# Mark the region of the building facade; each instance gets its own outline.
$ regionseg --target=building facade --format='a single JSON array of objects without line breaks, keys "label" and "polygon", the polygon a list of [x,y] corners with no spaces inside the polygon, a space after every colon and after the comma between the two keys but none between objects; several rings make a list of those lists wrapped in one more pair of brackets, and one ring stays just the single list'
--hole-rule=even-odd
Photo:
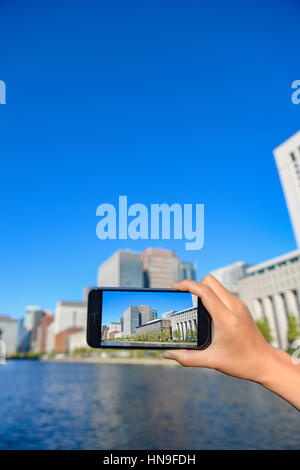
[{"label": "building facade", "polygon": [[82,302],[66,301],[60,301],[57,303],[54,324],[54,329],[55,335],[69,328],[73,327],[86,328],[87,316],[87,307],[86,303]]},{"label": "building facade", "polygon": [[9,316],[0,316],[0,340],[4,341],[6,350],[6,354],[12,354],[16,353],[17,349],[18,329],[19,325],[19,321]]},{"label": "building facade", "polygon": [[242,261],[238,261],[230,265],[216,269],[210,273],[229,290],[233,295],[238,295],[238,287],[239,279],[244,276],[249,265]]},{"label": "building facade", "polygon": [[70,328],[65,329],[67,330],[62,331],[55,335],[55,344],[54,348],[56,352],[63,353],[67,352],[69,349],[69,337],[75,333],[81,332],[85,332],[83,328],[76,327],[72,327]]},{"label": "building facade", "polygon": [[300,247],[300,131],[299,131],[273,151],[285,197],[295,237],[298,247]]},{"label": "building facade", "polygon": [[176,282],[182,279],[182,270],[181,263],[177,255],[173,251],[154,248],[148,248],[141,254],[144,276],[144,287],[157,288],[170,288],[173,282]]},{"label": "building facade", "polygon": [[130,335],[134,334],[135,328],[135,327],[139,326],[140,322],[140,318],[139,307],[135,306],[129,306],[124,312],[124,333]]},{"label": "building facade", "polygon": [[105,287],[143,287],[143,274],[140,254],[129,250],[123,251],[120,250],[116,252],[102,264],[100,266],[98,272],[98,286]]},{"label": "building facade", "polygon": [[273,340],[273,345],[286,350],[288,346],[288,325],[289,315],[294,315],[299,323],[300,319],[300,249],[289,253],[270,260],[266,262],[247,268],[245,277],[239,280],[239,296],[248,306],[255,320],[260,319],[266,319],[268,322]]},{"label": "building facade", "polygon": [[152,334],[158,334],[160,337],[162,333],[163,332],[167,333],[171,335],[171,321],[167,319],[156,319],[144,324],[143,324],[137,327],[135,327],[135,332],[133,333],[137,335]]},{"label": "building facade", "polygon": [[182,340],[188,339],[189,335],[193,337],[196,335],[197,322],[198,318],[198,309],[194,307],[190,307],[192,308],[185,309],[177,312],[171,316],[171,322],[172,338],[177,340],[176,336],[175,331],[178,331]]}]

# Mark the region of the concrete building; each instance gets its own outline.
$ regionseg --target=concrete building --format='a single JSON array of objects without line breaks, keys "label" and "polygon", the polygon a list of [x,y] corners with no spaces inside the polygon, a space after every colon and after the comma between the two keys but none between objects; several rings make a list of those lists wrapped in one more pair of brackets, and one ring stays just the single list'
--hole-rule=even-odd
[{"label": "concrete building", "polygon": [[25,335],[26,341],[24,341],[22,351],[26,352],[26,351],[30,350],[37,351],[38,349],[38,333],[40,324],[42,319],[45,314],[44,310],[37,306],[27,306],[26,308],[23,326],[25,330]]},{"label": "concrete building", "polygon": [[135,328],[135,327],[140,325],[140,316],[139,307],[135,306],[129,306],[124,312],[124,333],[130,335],[134,334]]},{"label": "concrete building", "polygon": [[68,344],[69,338],[69,337],[75,333],[82,332],[85,330],[82,328],[76,327],[72,327],[65,330],[64,330],[55,335],[55,346],[54,348],[56,352],[63,353],[64,353],[68,351],[69,342]]},{"label": "concrete building", "polygon": [[293,228],[298,247],[300,247],[300,131],[299,131],[273,151],[285,197]]},{"label": "concrete building", "polygon": [[181,335],[181,339],[187,339],[187,332],[189,329],[191,337],[195,335],[195,328],[197,328],[197,308],[191,306],[191,308],[183,310],[177,312],[171,316],[171,322],[172,338],[176,340],[175,330],[179,331]]},{"label": "concrete building", "polygon": [[75,327],[82,328],[86,329],[87,315],[87,307],[86,303],[82,302],[66,301],[59,301],[57,304],[56,309],[54,325],[54,329],[55,335],[69,328]]},{"label": "concrete building", "polygon": [[196,274],[195,264],[191,262],[181,262],[176,254],[169,250],[153,248],[149,248],[142,253],[134,252],[129,250],[116,252],[98,268],[98,285],[104,287],[171,287],[172,283],[186,278],[196,280]]},{"label": "concrete building", "polygon": [[249,265],[241,261],[239,261],[232,264],[219,268],[215,270],[211,271],[211,274],[220,282],[232,293],[235,295],[238,295],[238,285],[239,279],[244,276]]},{"label": "concrete building", "polygon": [[145,324],[143,324],[137,327],[135,327],[135,332],[133,333],[137,335],[152,334],[158,334],[160,337],[162,333],[163,332],[167,333],[171,335],[171,321],[167,319],[155,319]]},{"label": "concrete building", "polygon": [[68,350],[72,353],[77,349],[86,348],[90,347],[87,345],[86,338],[86,331],[82,330],[69,335],[68,340]]},{"label": "concrete building", "polygon": [[124,312],[124,327],[123,331],[125,335],[128,334],[134,334],[135,328],[136,327],[149,322],[157,318],[157,310],[153,309],[150,305],[141,305],[139,306],[131,306],[127,308]]},{"label": "concrete building", "polygon": [[169,250],[153,248],[148,248],[141,254],[144,276],[144,287],[157,288],[170,288],[173,282],[176,282],[182,279],[182,270],[181,263],[175,252]]},{"label": "concrete building", "polygon": [[120,250],[116,252],[102,264],[100,266],[98,272],[98,286],[105,287],[143,287],[143,274],[140,253],[134,252],[129,250],[123,251]]},{"label": "concrete building", "polygon": [[48,353],[54,350],[55,348],[55,325],[54,321],[47,327],[46,334],[45,349]]},{"label": "concrete building", "polygon": [[239,280],[239,296],[248,306],[255,320],[260,319],[266,319],[269,324],[273,338],[273,345],[287,350],[288,344],[288,340],[287,336],[288,328],[288,318],[292,313],[300,322],[300,250],[296,250],[287,254],[275,258],[254,266],[247,268],[245,277]]},{"label": "concrete building", "polygon": [[48,327],[52,324],[54,320],[54,316],[49,312],[48,312],[42,317],[40,325],[38,329],[38,351],[45,351],[46,349],[47,333]]},{"label": "concrete building", "polygon": [[19,324],[18,320],[13,318],[9,316],[5,316],[1,315],[0,318],[0,340],[4,341],[6,349],[6,354],[12,354],[16,353],[17,349],[18,328]]},{"label": "concrete building", "polygon": [[195,280],[196,280],[196,270],[195,263],[191,262],[183,262],[182,260],[181,265],[181,273],[180,280],[186,279]]}]

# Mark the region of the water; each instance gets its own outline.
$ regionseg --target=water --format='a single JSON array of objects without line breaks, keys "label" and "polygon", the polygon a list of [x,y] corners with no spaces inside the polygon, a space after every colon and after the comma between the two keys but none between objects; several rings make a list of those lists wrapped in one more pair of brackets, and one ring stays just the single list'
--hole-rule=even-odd
[{"label": "water", "polygon": [[49,363],[23,360],[10,362],[0,367],[0,449],[202,449],[273,449],[300,449],[300,413],[279,398],[255,384],[231,378],[213,371],[162,366],[72,363]]}]

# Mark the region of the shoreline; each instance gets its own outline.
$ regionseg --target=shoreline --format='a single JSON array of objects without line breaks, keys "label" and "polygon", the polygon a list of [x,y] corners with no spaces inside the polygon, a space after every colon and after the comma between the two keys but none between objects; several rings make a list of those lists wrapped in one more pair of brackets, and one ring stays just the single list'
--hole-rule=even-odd
[{"label": "shoreline", "polygon": [[53,362],[58,363],[56,362],[69,363],[78,363],[113,364],[121,364],[144,365],[160,365],[169,367],[180,366],[176,361],[166,359],[150,358],[124,358],[120,357],[96,358],[65,358],[57,359],[41,359],[41,362]]}]

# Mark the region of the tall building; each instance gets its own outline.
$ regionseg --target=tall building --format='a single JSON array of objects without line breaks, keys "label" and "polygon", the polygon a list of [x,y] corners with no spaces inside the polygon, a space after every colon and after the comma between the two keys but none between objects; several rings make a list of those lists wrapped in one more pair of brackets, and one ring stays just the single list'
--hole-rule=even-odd
[{"label": "tall building", "polygon": [[176,282],[182,279],[182,272],[181,263],[177,255],[173,251],[156,248],[148,248],[142,253],[141,257],[144,274],[144,286],[154,288],[170,288],[173,282]]},{"label": "tall building", "polygon": [[255,320],[260,319],[268,321],[273,341],[273,345],[287,350],[288,344],[288,323],[290,315],[294,315],[300,323],[300,250],[296,250],[254,266],[248,267],[244,277],[240,279],[238,288],[240,297],[248,306]]},{"label": "tall building", "polygon": [[38,329],[38,346],[37,350],[40,351],[44,351],[46,350],[47,332],[47,331],[49,327],[53,322],[54,321],[54,317],[50,312],[46,312],[46,313],[41,320],[41,323]]},{"label": "tall building", "polygon": [[196,272],[195,263],[191,262],[181,262],[181,279],[179,280],[185,279],[196,280]]},{"label": "tall building", "polygon": [[217,269],[211,272],[211,274],[229,290],[233,294],[237,295],[238,291],[238,280],[244,276],[249,265],[241,261],[239,261],[232,264]]},{"label": "tall building", "polygon": [[87,316],[87,307],[86,303],[82,302],[66,301],[59,301],[56,307],[56,311],[54,323],[54,331],[55,335],[67,329],[75,327],[80,328],[86,328]]},{"label": "tall building", "polygon": [[139,307],[135,306],[129,306],[124,312],[124,333],[127,334],[134,334],[135,328],[136,327],[140,325],[140,318]]},{"label": "tall building", "polygon": [[40,324],[42,319],[45,314],[44,310],[37,306],[27,306],[26,309],[23,325],[25,332],[23,344],[21,350],[25,352],[29,350],[34,350],[34,351],[38,350],[38,333]]},{"label": "tall building", "polygon": [[15,319],[9,316],[0,316],[0,339],[4,341],[6,349],[6,354],[14,354],[17,350],[18,324],[18,320]]},{"label": "tall building", "polygon": [[300,131],[299,131],[273,151],[283,189],[295,236],[298,247],[300,247]]},{"label": "tall building", "polygon": [[120,250],[116,252],[102,264],[100,266],[98,272],[98,285],[102,287],[110,286],[111,287],[143,287],[143,274],[140,253],[129,251],[131,250],[122,251]]},{"label": "tall building", "polygon": [[172,283],[184,279],[196,279],[196,273],[195,264],[191,262],[181,262],[177,255],[172,251],[163,249],[151,248],[147,248],[143,253],[133,252],[129,250],[116,252],[98,268],[98,285],[104,287],[143,287],[158,288],[171,287]]}]

